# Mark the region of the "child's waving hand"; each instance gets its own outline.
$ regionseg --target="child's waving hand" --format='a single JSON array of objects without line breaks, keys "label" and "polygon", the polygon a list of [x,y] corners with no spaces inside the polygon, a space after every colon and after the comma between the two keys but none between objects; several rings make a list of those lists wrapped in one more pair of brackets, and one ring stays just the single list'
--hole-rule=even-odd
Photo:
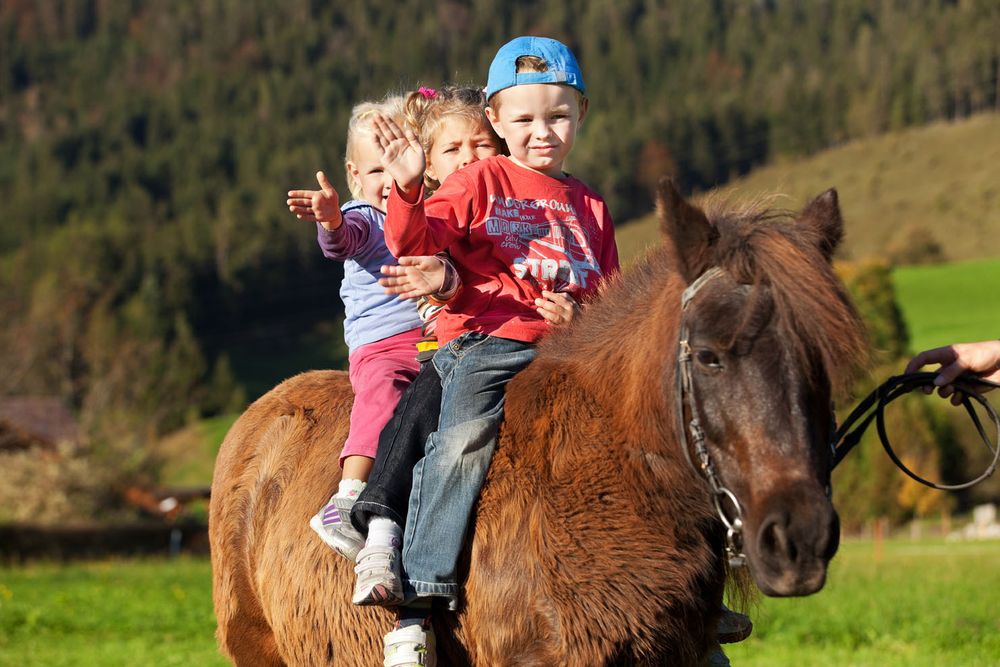
[{"label": "child's waving hand", "polygon": [[401,130],[397,124],[385,116],[377,115],[373,120],[374,139],[383,167],[393,177],[399,188],[408,193],[413,193],[418,190],[423,179],[426,161],[423,149],[416,137],[410,129]]},{"label": "child's waving hand", "polygon": [[313,222],[318,222],[329,231],[339,228],[343,222],[340,211],[339,196],[323,171],[319,171],[316,175],[321,190],[293,190],[288,192],[287,204],[289,209],[298,219]]}]

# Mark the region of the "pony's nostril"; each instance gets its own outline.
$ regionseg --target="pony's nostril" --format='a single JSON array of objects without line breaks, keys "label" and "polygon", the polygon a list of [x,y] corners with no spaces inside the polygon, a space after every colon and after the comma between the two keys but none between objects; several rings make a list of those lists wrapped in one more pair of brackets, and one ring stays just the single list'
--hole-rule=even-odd
[{"label": "pony's nostril", "polygon": [[789,537],[785,523],[780,516],[767,519],[759,531],[758,544],[761,553],[788,563],[793,563],[797,560],[798,550],[793,541]]}]

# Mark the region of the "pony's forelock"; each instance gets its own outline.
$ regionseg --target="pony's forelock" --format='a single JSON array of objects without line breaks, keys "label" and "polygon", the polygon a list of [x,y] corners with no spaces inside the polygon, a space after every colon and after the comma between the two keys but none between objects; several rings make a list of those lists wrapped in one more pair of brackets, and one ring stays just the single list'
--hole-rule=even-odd
[{"label": "pony's forelock", "polygon": [[769,288],[782,337],[800,367],[817,369],[827,376],[836,392],[847,392],[867,358],[867,344],[862,323],[829,263],[821,253],[819,232],[811,226],[797,222],[793,212],[768,207],[776,196],[766,196],[735,208],[717,199],[706,203],[706,217],[720,231],[714,254],[715,263],[729,273],[737,282]]}]

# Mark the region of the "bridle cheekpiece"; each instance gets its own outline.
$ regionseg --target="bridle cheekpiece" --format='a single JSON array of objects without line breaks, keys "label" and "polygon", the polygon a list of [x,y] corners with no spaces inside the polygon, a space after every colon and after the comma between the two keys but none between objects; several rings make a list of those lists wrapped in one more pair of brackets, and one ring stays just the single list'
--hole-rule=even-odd
[{"label": "bridle cheekpiece", "polygon": [[[742,546],[742,535],[743,529],[742,508],[734,493],[723,484],[715,468],[705,442],[705,435],[698,418],[693,393],[692,364],[692,352],[689,341],[689,331],[683,315],[687,307],[699,290],[712,279],[723,274],[723,270],[718,267],[712,267],[702,274],[684,290],[681,299],[681,316],[677,370],[677,413],[679,424],[678,432],[685,457],[691,467],[707,481],[711,491],[714,505],[720,519],[727,530],[725,551],[730,567],[737,568],[746,565],[746,558]],[[685,425],[685,406],[692,417]],[[726,509],[727,503],[731,509],[732,519]],[[697,462],[693,460],[691,451],[692,445]],[[687,435],[690,431],[690,445]]]}]

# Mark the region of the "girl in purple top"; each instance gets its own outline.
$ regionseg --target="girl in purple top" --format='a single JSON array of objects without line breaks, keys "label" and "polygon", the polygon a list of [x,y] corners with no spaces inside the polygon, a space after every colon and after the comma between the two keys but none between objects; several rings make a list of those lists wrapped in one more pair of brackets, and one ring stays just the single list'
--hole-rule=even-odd
[{"label": "girl in purple top", "polygon": [[[345,338],[349,348],[349,375],[355,395],[351,416],[350,432],[339,459],[344,472],[336,493],[309,523],[324,541],[353,561],[364,539],[351,527],[348,516],[355,499],[365,486],[373,465],[380,431],[389,420],[401,396],[419,371],[414,349],[421,338],[421,322],[415,303],[387,293],[378,282],[383,265],[396,265],[396,260],[386,247],[383,232],[385,206],[393,181],[382,169],[372,135],[371,122],[377,113],[402,119],[402,98],[396,97],[381,103],[365,102],[355,106],[349,123],[345,161],[347,180],[354,199],[340,207],[338,194],[322,171],[316,174],[321,190],[295,190],[288,192],[288,207],[299,219],[317,222],[318,243],[326,257],[344,262],[344,278],[339,292],[345,305]],[[412,280],[428,288],[416,296],[434,293],[444,285],[450,265],[441,259],[417,258],[406,270],[415,275]],[[434,294],[444,300],[450,295]]]}]

